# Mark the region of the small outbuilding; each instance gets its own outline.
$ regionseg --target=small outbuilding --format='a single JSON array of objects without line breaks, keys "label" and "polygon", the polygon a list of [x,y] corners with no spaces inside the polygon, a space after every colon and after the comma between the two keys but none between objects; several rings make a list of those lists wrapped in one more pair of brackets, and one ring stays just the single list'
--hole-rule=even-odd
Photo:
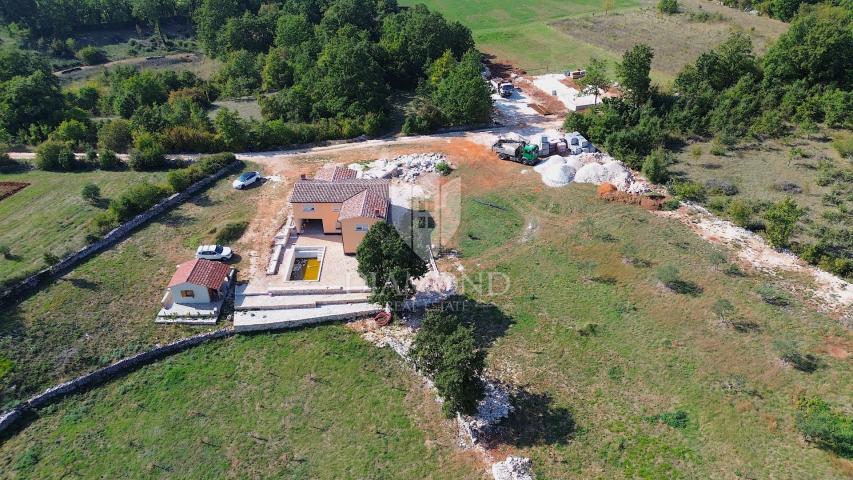
[{"label": "small outbuilding", "polygon": [[196,259],[180,264],[168,285],[169,292],[174,303],[185,304],[211,303],[219,300],[227,289],[230,282],[231,267],[224,263],[202,259]]}]

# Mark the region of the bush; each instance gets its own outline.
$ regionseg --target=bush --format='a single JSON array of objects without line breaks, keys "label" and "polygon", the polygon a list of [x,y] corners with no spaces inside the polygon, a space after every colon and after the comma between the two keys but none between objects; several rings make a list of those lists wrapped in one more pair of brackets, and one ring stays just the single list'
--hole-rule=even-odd
[{"label": "bush", "polygon": [[840,155],[845,158],[853,159],[853,136],[846,136],[848,137],[838,138],[832,142],[833,146]]},{"label": "bush", "polygon": [[8,245],[2,244],[0,244],[0,256],[2,256],[6,259],[10,259],[12,256],[11,249]]},{"label": "bush", "polygon": [[234,222],[226,224],[217,234],[214,243],[219,244],[228,244],[236,241],[240,239],[248,226],[248,222]]},{"label": "bush", "polygon": [[853,417],[833,410],[828,403],[819,397],[801,398],[797,404],[797,412],[795,416],[795,423],[799,431],[803,434],[807,441],[811,442],[822,448],[833,452],[845,458],[853,458]]},{"label": "bush", "polygon": [[48,140],[39,145],[36,150],[35,164],[38,169],[49,171],[69,171],[74,170],[77,166],[76,158],[73,151],[67,144],[53,140]]},{"label": "bush", "polygon": [[703,187],[699,183],[689,182],[682,182],[674,183],[670,188],[672,194],[684,200],[688,200],[700,202],[705,199],[705,192]]},{"label": "bush", "polygon": [[735,224],[743,228],[747,227],[750,223],[753,210],[745,201],[738,199],[734,199],[729,204],[726,210],[727,215],[730,217]]},{"label": "bush", "polygon": [[788,246],[797,223],[804,213],[790,197],[773,205],[765,212],[764,218],[767,222],[766,227],[766,235],[771,245],[777,248],[783,248]]},{"label": "bush", "polygon": [[108,149],[117,152],[126,152],[133,139],[132,138],[130,123],[124,119],[114,119],[103,124],[98,133],[98,144],[101,149]]},{"label": "bush", "polygon": [[448,419],[458,412],[471,415],[476,412],[478,402],[483,397],[483,386],[481,376],[485,363],[485,353],[476,346],[473,330],[470,326],[463,325],[455,315],[440,308],[427,310],[421,326],[416,335],[411,351],[411,356],[417,368],[433,378],[436,388],[444,400],[443,410]]},{"label": "bush", "polygon": [[99,168],[103,170],[118,170],[123,164],[119,159],[115,152],[111,150],[107,149],[102,149],[98,154],[98,160]]},{"label": "bush", "polygon": [[81,193],[81,197],[86,201],[90,203],[95,203],[100,197],[100,189],[96,184],[92,183],[86,183],[82,188]]},{"label": "bush", "polygon": [[659,0],[657,7],[660,12],[669,15],[678,13],[679,7],[677,0]]},{"label": "bush", "polygon": [[790,305],[791,302],[789,297],[784,293],[777,290],[768,284],[761,284],[756,290],[756,291],[764,302],[771,305],[783,307]]},{"label": "bush", "polygon": [[43,255],[43,260],[46,266],[51,267],[56,264],[60,262],[60,258],[54,254],[50,252],[45,252]]},{"label": "bush", "polygon": [[738,187],[734,184],[728,181],[714,178],[715,179],[710,179],[705,182],[704,188],[707,193],[713,195],[720,195],[731,196],[736,195],[739,191]]},{"label": "bush", "polygon": [[451,165],[444,161],[442,161],[437,164],[436,165],[436,171],[442,175],[446,176],[450,174],[452,171]]},{"label": "bush", "polygon": [[190,127],[182,126],[177,126],[165,130],[162,135],[163,147],[170,152],[187,152],[210,153],[222,150],[222,142],[212,133]]},{"label": "bush", "polygon": [[107,55],[100,49],[93,46],[87,46],[78,50],[76,54],[77,58],[82,61],[86,65],[96,65],[104,63],[107,61]]},{"label": "bush", "polygon": [[135,141],[135,147],[131,150],[130,155],[129,165],[133,170],[140,171],[145,171],[161,169],[166,165],[163,146],[160,141],[152,135],[147,133],[143,133],[138,136]]},{"label": "bush", "polygon": [[680,429],[686,428],[689,424],[689,416],[686,411],[679,409],[671,412],[667,412],[651,417],[651,421],[658,421],[673,428]]},{"label": "bush", "polygon": [[667,288],[676,293],[697,296],[702,293],[702,288],[695,283],[682,279],[678,270],[675,266],[669,265],[660,267],[657,271],[657,277]]},{"label": "bush", "polygon": [[74,119],[69,119],[63,121],[51,134],[51,138],[60,141],[67,142],[73,145],[78,146],[89,143],[92,138],[92,133],[89,125],[81,121]]},{"label": "bush", "polygon": [[788,340],[774,340],[774,346],[779,354],[779,358],[797,370],[807,373],[812,373],[822,366],[820,360],[812,354],[804,354],[800,352],[796,343]]},{"label": "bush", "polygon": [[102,226],[115,226],[145,211],[167,196],[169,193],[167,189],[161,186],[144,182],[132,186],[117,198],[112,200],[109,205],[108,210],[99,215],[96,224]]},{"label": "bush", "polygon": [[666,182],[669,176],[668,165],[672,162],[670,154],[662,148],[658,148],[648,155],[644,160],[642,166],[642,173],[651,182],[658,184]]}]

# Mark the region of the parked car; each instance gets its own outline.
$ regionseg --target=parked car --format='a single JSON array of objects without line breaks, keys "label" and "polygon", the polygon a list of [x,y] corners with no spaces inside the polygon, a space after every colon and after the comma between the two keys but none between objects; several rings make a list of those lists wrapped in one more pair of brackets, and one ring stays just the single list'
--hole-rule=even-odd
[{"label": "parked car", "polygon": [[247,187],[260,180],[261,176],[259,172],[253,171],[249,172],[245,172],[238,177],[233,183],[233,187],[239,190]]},{"label": "parked car", "polygon": [[228,260],[233,256],[233,252],[229,247],[225,247],[221,245],[203,245],[198,247],[196,254],[196,258],[200,259],[215,260]]}]

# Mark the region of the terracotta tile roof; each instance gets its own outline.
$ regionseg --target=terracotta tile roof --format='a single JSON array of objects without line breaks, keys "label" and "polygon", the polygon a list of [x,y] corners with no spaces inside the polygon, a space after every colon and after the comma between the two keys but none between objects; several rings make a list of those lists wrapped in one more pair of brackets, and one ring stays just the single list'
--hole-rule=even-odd
[{"label": "terracotta tile roof", "polygon": [[314,180],[298,180],[295,184],[290,196],[290,203],[342,203],[346,200],[366,190],[373,192],[383,198],[389,199],[389,180],[359,179],[329,182]]},{"label": "terracotta tile roof", "polygon": [[177,269],[170,281],[168,287],[174,286],[178,284],[187,283],[204,286],[211,289],[218,290],[230,272],[230,266],[224,263],[212,261],[204,259],[195,259],[178,265]]},{"label": "terracotta tile roof", "polygon": [[359,217],[380,218],[386,218],[388,206],[388,199],[368,189],[344,201],[342,205],[339,217],[340,220]]},{"label": "terracotta tile roof", "polygon": [[349,180],[355,179],[357,175],[356,171],[345,167],[337,166],[326,166],[319,169],[316,173],[314,177],[315,180],[328,181],[326,182]]}]

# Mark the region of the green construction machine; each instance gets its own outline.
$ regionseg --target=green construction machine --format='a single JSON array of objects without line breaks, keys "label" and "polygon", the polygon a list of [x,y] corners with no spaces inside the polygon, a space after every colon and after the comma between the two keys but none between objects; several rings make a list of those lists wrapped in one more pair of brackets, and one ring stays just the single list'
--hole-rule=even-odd
[{"label": "green construction machine", "polygon": [[539,155],[539,145],[531,144],[519,139],[499,139],[492,147],[492,151],[496,153],[501,160],[509,160],[527,165],[534,165],[538,161]]}]

